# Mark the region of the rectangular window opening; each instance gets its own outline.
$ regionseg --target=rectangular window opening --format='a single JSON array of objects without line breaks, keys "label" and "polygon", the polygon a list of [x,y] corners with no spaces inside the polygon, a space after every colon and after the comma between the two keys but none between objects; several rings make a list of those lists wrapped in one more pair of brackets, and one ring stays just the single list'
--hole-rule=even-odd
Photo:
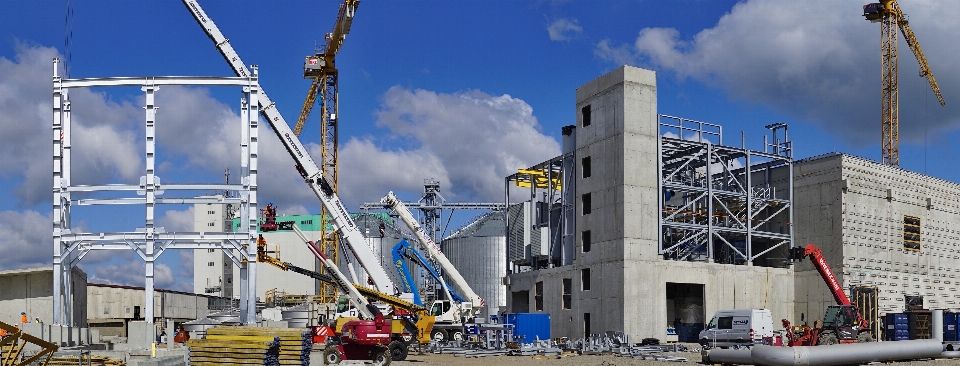
[{"label": "rectangular window opening", "polygon": [[581,196],[582,215],[587,215],[591,213],[592,209],[591,195],[590,193],[586,193]]},{"label": "rectangular window opening", "polygon": [[591,240],[591,232],[590,230],[586,230],[581,232],[581,237],[582,251],[585,252],[590,252],[591,248],[592,241]]},{"label": "rectangular window opening", "polygon": [[582,291],[589,291],[590,289],[590,268],[586,268],[581,270],[581,283]]},{"label": "rectangular window opening", "polygon": [[544,311],[543,302],[543,283],[544,282],[540,281],[535,283],[535,311]]},{"label": "rectangular window opening", "polygon": [[572,308],[572,279],[568,278],[564,278],[562,281],[562,292],[563,290],[562,301],[563,309],[568,309],[568,310]]},{"label": "rectangular window opening", "polygon": [[581,159],[581,166],[582,176],[583,178],[587,178],[591,176],[592,175],[591,168],[591,158],[592,157],[588,156]]},{"label": "rectangular window opening", "polygon": [[590,105],[587,105],[581,108],[582,122],[582,127],[586,127],[590,125],[591,123],[591,112]]},{"label": "rectangular window opening", "polygon": [[590,313],[583,313],[584,331],[584,338],[588,338],[590,336],[591,328]]},{"label": "rectangular window opening", "polygon": [[920,218],[911,216],[907,216],[905,215],[903,219],[903,243],[904,249],[916,251],[921,251],[921,225]]}]

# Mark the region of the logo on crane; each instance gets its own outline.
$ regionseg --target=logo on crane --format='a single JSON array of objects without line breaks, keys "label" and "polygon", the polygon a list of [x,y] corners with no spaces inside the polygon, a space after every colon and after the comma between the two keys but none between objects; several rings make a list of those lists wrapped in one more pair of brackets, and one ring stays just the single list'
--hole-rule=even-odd
[{"label": "logo on crane", "polygon": [[289,133],[285,133],[284,135],[292,149],[296,152],[299,157],[303,157],[303,155],[299,148],[298,148],[297,144],[295,144],[293,140],[289,135]]}]

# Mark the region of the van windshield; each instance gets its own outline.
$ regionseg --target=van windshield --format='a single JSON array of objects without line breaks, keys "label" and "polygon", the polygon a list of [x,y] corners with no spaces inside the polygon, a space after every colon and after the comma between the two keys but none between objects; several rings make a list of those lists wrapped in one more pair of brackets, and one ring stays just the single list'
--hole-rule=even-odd
[{"label": "van windshield", "polygon": [[712,318],[706,327],[706,329],[711,329],[716,328],[717,324],[717,318],[715,317],[713,318]]}]

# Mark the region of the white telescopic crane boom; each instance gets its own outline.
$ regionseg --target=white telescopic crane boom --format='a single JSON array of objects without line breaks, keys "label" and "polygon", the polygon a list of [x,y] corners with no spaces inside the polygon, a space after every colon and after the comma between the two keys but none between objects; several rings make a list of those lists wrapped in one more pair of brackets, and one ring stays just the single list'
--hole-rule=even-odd
[{"label": "white telescopic crane boom", "polygon": [[407,207],[390,191],[380,202],[386,207],[395,211],[401,219],[416,236],[429,255],[431,259],[436,260],[444,274],[450,277],[453,284],[460,292],[470,304],[469,306],[474,312],[484,305],[484,301],[475,293],[459,272],[452,264],[421,226],[415,219]]},{"label": "white telescopic crane boom", "polygon": [[[331,216],[335,227],[346,242],[349,248],[368,274],[378,290],[388,294],[394,294],[394,286],[353,220],[349,216],[344,206],[323,176],[321,171],[265,92],[262,88],[259,100],[260,110],[296,163],[300,173]],[[191,13],[238,76],[244,77],[248,75],[249,71],[239,56],[212,20],[206,14],[195,0],[182,0]]]}]

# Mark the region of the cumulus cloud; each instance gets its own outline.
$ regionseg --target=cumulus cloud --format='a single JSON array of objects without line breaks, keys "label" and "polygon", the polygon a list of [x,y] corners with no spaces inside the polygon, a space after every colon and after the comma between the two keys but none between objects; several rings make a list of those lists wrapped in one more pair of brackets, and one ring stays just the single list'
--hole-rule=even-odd
[{"label": "cumulus cloud", "polygon": [[[724,90],[735,99],[762,104],[801,120],[814,122],[854,145],[875,144],[880,131],[879,25],[863,21],[861,3],[823,0],[810,1],[803,12],[785,11],[783,2],[772,0],[750,0],[737,4],[713,26],[689,37],[672,28],[643,28],[632,44],[615,44],[607,39],[598,43],[594,51],[598,57],[616,64],[628,64],[671,72],[681,79],[693,79]],[[953,35],[960,31],[960,9],[950,4],[926,0],[913,2],[904,9],[910,16],[910,25],[916,34],[945,96],[959,95],[960,71],[953,67],[960,59],[960,49],[954,47]],[[901,140],[918,141],[922,139],[923,129],[913,128],[923,121],[925,105],[930,105],[930,127],[933,131],[957,127],[960,108],[949,102],[945,108],[938,106],[924,78],[916,77],[919,69],[905,42],[901,41],[899,71]]]},{"label": "cumulus cloud", "polygon": [[[358,139],[349,141],[340,153],[341,165],[352,167],[341,172],[341,187],[362,187],[381,196],[390,190],[421,193],[424,178],[435,178],[440,181],[444,196],[449,200],[501,201],[503,196],[503,178],[516,172],[517,168],[528,167],[560,154],[558,141],[542,133],[531,106],[521,100],[507,95],[495,96],[476,91],[447,94],[418,89],[412,90],[396,86],[384,93],[380,109],[376,112],[377,126],[388,129],[392,140],[385,141],[379,146],[370,139]],[[388,148],[390,144],[400,145],[400,148]]]},{"label": "cumulus cloud", "polygon": [[554,21],[547,26],[547,30],[550,38],[553,41],[566,41],[575,38],[581,34],[583,30],[576,19],[561,18]]},{"label": "cumulus cloud", "polygon": [[157,219],[158,226],[162,227],[168,232],[190,232],[194,231],[194,207],[190,207],[187,209],[182,211],[174,210],[168,210],[164,212],[163,216]]},{"label": "cumulus cloud", "polygon": [[[92,283],[118,285],[142,287],[145,285],[145,263],[141,261],[129,261],[125,262],[102,265],[93,268],[92,273],[88,273],[88,282]],[[155,263],[154,268],[154,288],[188,292],[193,292],[192,282],[178,281],[172,269],[168,265],[161,263]]]},{"label": "cumulus cloud", "polygon": [[26,212],[6,211],[0,212],[0,269],[4,270],[43,267],[48,267],[52,265],[53,248],[52,244],[52,217],[31,210]]}]

